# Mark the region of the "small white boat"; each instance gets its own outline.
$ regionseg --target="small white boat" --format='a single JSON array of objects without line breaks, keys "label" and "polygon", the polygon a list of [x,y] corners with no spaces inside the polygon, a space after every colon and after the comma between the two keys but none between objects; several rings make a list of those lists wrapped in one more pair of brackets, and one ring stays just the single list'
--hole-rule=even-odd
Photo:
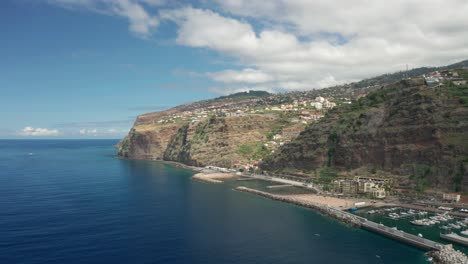
[{"label": "small white boat", "polygon": [[414,225],[423,226],[427,226],[430,224],[426,221],[420,220],[416,220],[409,222]]},{"label": "small white boat", "polygon": [[467,236],[468,236],[468,230],[463,230],[465,231],[461,231],[461,234]]},{"label": "small white boat", "polygon": [[424,236],[420,233],[417,235],[422,238]]}]

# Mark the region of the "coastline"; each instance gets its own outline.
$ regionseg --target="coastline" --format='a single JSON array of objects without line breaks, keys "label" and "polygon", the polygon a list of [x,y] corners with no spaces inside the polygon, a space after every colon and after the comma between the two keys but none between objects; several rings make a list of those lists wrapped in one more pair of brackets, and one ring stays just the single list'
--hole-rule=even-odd
[{"label": "coastline", "polygon": [[216,172],[209,170],[202,170],[202,171],[198,173],[193,176],[192,177],[193,180],[203,181],[203,182],[219,184],[225,182],[221,180],[223,179],[229,179],[237,176],[231,173],[224,173]]},{"label": "coastline", "polygon": [[[359,216],[352,214],[327,205],[319,204],[310,201],[306,201],[285,195],[277,195],[241,186],[234,188],[237,191],[249,193],[270,199],[288,203],[307,208],[312,209],[326,216],[331,217],[343,223],[356,227],[362,228],[403,243],[409,244],[418,248],[425,250],[430,262],[438,264],[463,264],[468,263],[468,258],[464,253],[453,248],[452,244],[441,244],[406,233],[399,233],[402,231],[394,231],[393,229],[386,227],[384,232],[379,225]],[[435,244],[430,249],[427,243]],[[373,225],[377,227],[369,228],[365,226],[373,226]]]},{"label": "coastline", "polygon": [[[364,218],[347,212],[344,210],[351,208],[357,200],[353,199],[347,199],[315,194],[291,194],[279,195],[266,192],[241,186],[239,186],[232,189],[237,191],[249,193],[270,199],[279,201],[314,210],[321,214],[335,219],[342,223],[355,227],[362,228],[367,225],[366,222],[371,222]],[[221,184],[225,182],[222,179],[234,178],[239,176],[233,173],[221,172],[211,169],[187,165],[180,162],[159,160],[141,159],[142,160],[162,162],[168,165],[193,171],[195,173],[191,178],[195,180],[213,184]],[[430,257],[430,262],[438,264],[468,263],[468,257],[463,253],[453,248],[451,244],[446,245],[440,244],[437,248],[427,249],[426,255]],[[392,205],[405,207],[404,204],[388,204],[371,204],[370,207],[383,207]],[[412,244],[400,239],[392,238],[403,243]],[[406,236],[414,236],[405,232]],[[382,236],[393,238],[387,234]],[[412,206],[406,203],[407,208]],[[381,232],[370,231],[372,232],[383,234]],[[127,159],[117,155],[118,158]]]},{"label": "coastline", "polygon": [[127,160],[134,160],[149,161],[158,162],[176,167],[186,169],[195,172],[199,172],[203,170],[205,168],[193,166],[185,164],[180,162],[172,161],[161,160],[151,159],[134,159],[123,157],[117,154],[113,156],[118,159]]}]

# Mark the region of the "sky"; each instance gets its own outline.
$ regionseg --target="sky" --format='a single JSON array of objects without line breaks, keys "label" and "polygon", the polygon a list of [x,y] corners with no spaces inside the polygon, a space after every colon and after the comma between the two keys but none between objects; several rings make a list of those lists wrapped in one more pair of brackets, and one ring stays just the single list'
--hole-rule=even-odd
[{"label": "sky", "polygon": [[468,1],[464,0],[330,0],[326,1],[294,0],[201,0],[197,1],[157,0],[1,0],[0,8],[0,138],[123,138],[139,114],[166,109],[181,104],[246,90],[263,90],[274,92],[317,89],[360,80],[378,75],[416,67],[445,65],[468,59]]}]

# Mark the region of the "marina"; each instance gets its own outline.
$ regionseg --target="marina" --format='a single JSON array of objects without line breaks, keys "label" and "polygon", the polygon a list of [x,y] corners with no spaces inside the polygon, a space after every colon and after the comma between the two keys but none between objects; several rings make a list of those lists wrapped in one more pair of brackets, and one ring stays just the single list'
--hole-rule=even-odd
[{"label": "marina", "polygon": [[410,209],[398,206],[383,208],[368,210],[364,209],[355,211],[354,213],[374,222],[381,224],[395,230],[403,231],[407,233],[421,238],[425,238],[441,244],[446,244],[453,243],[454,248],[463,252],[468,253],[468,222],[468,218],[451,215],[450,212],[439,213],[422,210]]},{"label": "marina", "polygon": [[285,202],[317,210],[323,214],[330,216],[345,223],[368,230],[381,235],[404,243],[426,251],[438,251],[444,249],[445,245],[434,241],[399,230],[395,228],[391,228],[381,224],[369,220],[365,218],[348,212],[324,205],[303,201],[286,196],[273,194],[240,186],[234,189],[239,191],[251,193],[271,199]]}]

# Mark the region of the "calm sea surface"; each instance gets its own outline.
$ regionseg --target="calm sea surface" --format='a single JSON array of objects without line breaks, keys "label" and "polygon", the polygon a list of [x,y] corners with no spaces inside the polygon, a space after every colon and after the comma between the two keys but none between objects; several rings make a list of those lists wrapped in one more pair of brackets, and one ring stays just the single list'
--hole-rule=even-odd
[{"label": "calm sea surface", "polygon": [[269,263],[426,263],[424,252],[365,231],[345,226],[332,219],[320,216],[313,211],[244,193],[233,191],[230,185],[212,185],[190,180],[192,172],[156,162],[121,160],[113,157],[115,140],[13,140],[0,142],[0,263]]}]

